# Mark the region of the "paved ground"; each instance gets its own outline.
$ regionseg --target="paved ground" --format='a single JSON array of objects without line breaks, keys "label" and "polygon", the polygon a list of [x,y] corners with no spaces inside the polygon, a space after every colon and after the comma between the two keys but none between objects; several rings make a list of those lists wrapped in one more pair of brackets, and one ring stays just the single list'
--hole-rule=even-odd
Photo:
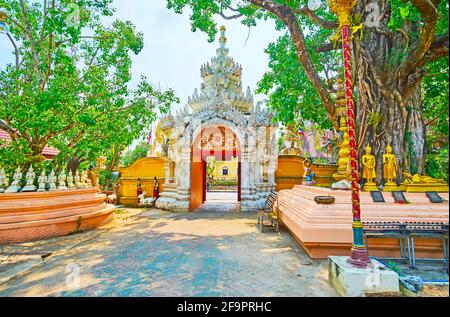
[{"label": "paved ground", "polygon": [[326,261],[312,261],[285,231],[279,236],[270,232],[261,234],[256,230],[254,214],[236,213],[233,206],[222,207],[210,201],[207,206],[197,213],[174,214],[155,210],[120,209],[116,221],[100,230],[39,242],[8,247],[6,251],[44,253],[50,251],[54,253],[44,260],[43,264],[27,274],[0,285],[0,296],[336,296],[334,290],[328,285]]},{"label": "paved ground", "polygon": [[207,191],[206,194],[206,201],[209,202],[223,202],[228,203],[233,202],[237,202],[237,192],[229,191],[231,192],[215,191]]}]

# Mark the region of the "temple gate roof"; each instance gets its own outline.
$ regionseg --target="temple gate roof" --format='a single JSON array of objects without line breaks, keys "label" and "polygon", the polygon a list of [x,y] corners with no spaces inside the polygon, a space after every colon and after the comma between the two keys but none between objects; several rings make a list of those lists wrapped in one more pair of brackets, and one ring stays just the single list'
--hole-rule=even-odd
[{"label": "temple gate roof", "polygon": [[201,77],[203,81],[199,92],[196,88],[193,95],[188,100],[188,105],[194,113],[201,111],[210,106],[219,103],[225,103],[235,108],[244,112],[251,112],[253,105],[253,94],[248,86],[244,94],[242,87],[242,66],[235,62],[229,55],[229,50],[226,46],[227,40],[225,33],[226,29],[223,25],[220,29],[221,35],[219,39],[219,47],[216,51],[216,56],[211,58],[209,62],[201,66]]}]

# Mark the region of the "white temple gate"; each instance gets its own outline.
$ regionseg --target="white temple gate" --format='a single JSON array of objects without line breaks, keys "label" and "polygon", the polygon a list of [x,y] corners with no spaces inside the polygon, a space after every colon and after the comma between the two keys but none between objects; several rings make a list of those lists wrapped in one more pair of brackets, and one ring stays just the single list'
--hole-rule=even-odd
[{"label": "white temple gate", "polygon": [[[229,56],[229,51],[226,47],[225,27],[221,27],[220,45],[211,61],[201,67],[201,76],[203,80],[200,91],[196,89],[185,108],[174,115],[169,115],[161,120],[161,128],[167,137],[165,190],[161,193],[156,205],[159,208],[174,211],[184,211],[195,210],[205,201],[206,183],[206,157],[213,156],[225,160],[237,156],[239,167],[238,196],[241,211],[254,211],[265,199],[271,190],[275,190],[275,174],[278,156],[277,124],[272,122],[273,113],[261,108],[260,102],[255,107],[250,87],[244,93],[242,89],[242,67]],[[174,174],[170,175],[172,163]]]}]

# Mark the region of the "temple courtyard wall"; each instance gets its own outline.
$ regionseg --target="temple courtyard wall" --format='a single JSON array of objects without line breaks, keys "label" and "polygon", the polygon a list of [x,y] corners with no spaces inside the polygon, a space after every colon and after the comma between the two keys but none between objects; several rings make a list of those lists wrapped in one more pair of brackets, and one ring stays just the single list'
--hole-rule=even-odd
[{"label": "temple courtyard wall", "polygon": [[156,177],[160,185],[160,191],[164,191],[165,175],[165,169],[166,159],[159,157],[146,157],[138,160],[128,167],[120,167],[118,170],[120,174],[119,175],[118,184],[120,185],[118,195],[118,204],[128,206],[132,206],[136,207],[138,205],[137,190],[137,179],[140,178],[143,192],[147,193],[146,197],[152,197],[154,181],[154,177]]},{"label": "temple courtyard wall", "polygon": [[[160,192],[164,192],[165,178],[165,165],[167,162],[164,158],[158,157],[147,157],[138,160],[128,167],[122,167],[117,170],[121,173],[118,180],[120,186],[118,196],[118,203],[127,206],[138,206],[137,189],[137,178],[141,178],[141,183],[144,191],[151,197],[153,191],[154,177],[156,177],[160,185]],[[277,167],[275,174],[276,186],[276,192],[285,189],[292,189],[294,186],[302,183],[304,170],[303,166],[304,158],[294,155],[279,155]],[[337,164],[312,164],[312,171],[316,174],[317,186],[324,187],[330,187],[333,181],[332,175],[337,171]],[[173,176],[173,164],[170,168]]]},{"label": "temple courtyard wall", "polygon": [[[304,169],[303,164],[305,159],[300,156],[294,155],[280,155],[278,158],[278,165],[275,174],[276,186],[276,190],[279,191],[283,189],[291,189],[296,185],[300,185],[303,181]],[[330,187],[334,181],[333,176],[337,171],[337,164],[319,164],[313,163],[311,170],[316,175],[315,178],[318,187]]]}]

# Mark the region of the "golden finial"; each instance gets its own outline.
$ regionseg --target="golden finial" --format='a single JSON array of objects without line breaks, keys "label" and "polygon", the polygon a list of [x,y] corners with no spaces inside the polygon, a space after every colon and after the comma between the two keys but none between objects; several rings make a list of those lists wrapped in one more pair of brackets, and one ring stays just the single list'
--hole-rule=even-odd
[{"label": "golden finial", "polygon": [[225,26],[222,26],[220,27],[221,35],[219,39],[220,47],[221,50],[225,49],[225,46],[227,42],[227,39],[225,33],[226,29]]},{"label": "golden finial", "polygon": [[358,0],[328,0],[328,4],[332,12],[338,17],[339,25],[341,26],[345,25],[349,25],[349,16],[352,9],[355,5],[357,1]]}]

